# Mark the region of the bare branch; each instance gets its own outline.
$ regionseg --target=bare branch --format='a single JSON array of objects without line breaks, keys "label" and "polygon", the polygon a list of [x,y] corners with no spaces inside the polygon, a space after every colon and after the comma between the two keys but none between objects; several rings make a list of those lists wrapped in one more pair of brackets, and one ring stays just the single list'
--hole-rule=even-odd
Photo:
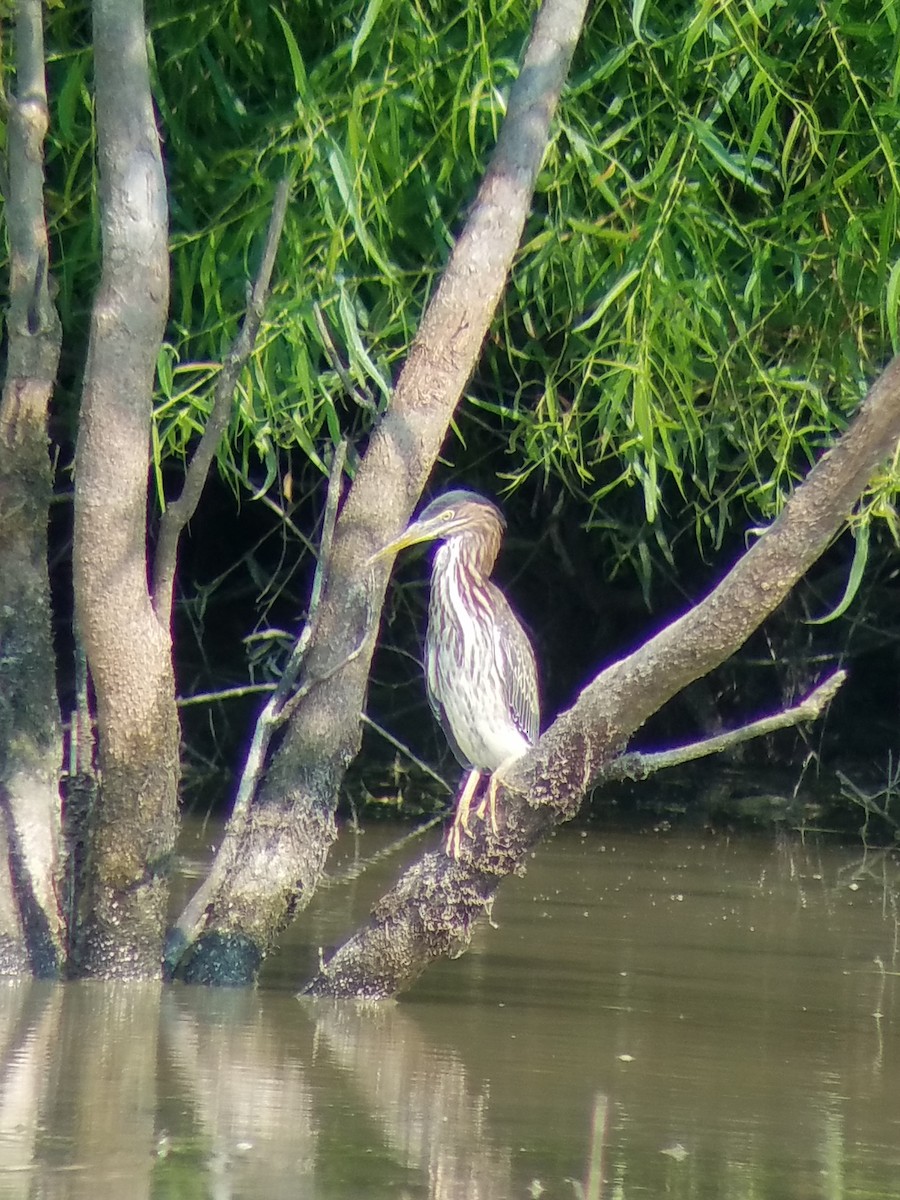
[{"label": "bare branch", "polygon": [[249,695],[270,694],[274,691],[277,685],[273,683],[261,683],[259,684],[249,684],[216,690],[212,692],[200,693],[179,697],[176,702],[179,709],[200,705],[216,703],[227,700],[242,698]]},{"label": "bare branch", "polygon": [[[782,601],[836,535],[876,469],[892,451],[900,434],[900,355],[891,362],[874,384],[849,428],[817,464],[788,501],[778,519],[737,562],[711,594],[629,656],[602,671],[543,736],[537,749],[517,763],[507,782],[518,791],[531,794],[532,803],[556,805],[570,817],[576,811],[585,787],[598,776],[645,720],[682,689],[726,660]],[[560,772],[561,763],[571,762],[573,769]]]},{"label": "bare branch", "polygon": [[657,771],[730,750],[740,744],[798,724],[818,719],[847,678],[847,672],[839,669],[821,683],[800,702],[771,716],[754,721],[731,731],[674,749],[658,752],[632,751],[614,760],[603,773],[604,781],[620,778],[642,779]]},{"label": "bare branch", "polygon": [[[233,868],[239,845],[245,831],[252,802],[262,775],[272,737],[290,714],[290,706],[321,681],[318,677],[309,679],[297,690],[296,686],[315,625],[323,581],[327,569],[338,511],[346,456],[346,444],[342,442],[335,450],[330,472],[319,557],[313,582],[307,620],[297,639],[281,677],[259,716],[244,765],[233,808],[222,842],[205,878],[169,934],[165,956],[167,972],[173,973],[181,955],[195,938],[202,927],[210,899],[220,891]],[[344,666],[343,660],[333,664],[332,674]]]},{"label": "bare branch", "polygon": [[312,621],[318,612],[325,580],[332,555],[334,536],[342,494],[343,475],[346,462],[347,444],[345,439],[335,449],[330,470],[320,549],[317,561],[310,597],[309,617],[306,628],[311,628]]},{"label": "bare branch", "polygon": [[361,714],[361,720],[377,733],[380,737],[391,745],[425,774],[427,774],[447,792],[452,794],[454,789],[443,776],[427,763],[416,755],[409,746],[401,741],[366,714]]},{"label": "bare branch", "polygon": [[254,347],[267,302],[275,259],[283,228],[290,191],[290,181],[284,177],[277,186],[259,270],[252,287],[247,310],[241,328],[224,361],[216,382],[212,409],[202,436],[189,464],[180,496],[169,504],[161,520],[153,573],[155,609],[160,620],[167,625],[170,621],[178,543],[181,533],[195,512],[214,458],[230,419],[234,394],[238,379]]}]

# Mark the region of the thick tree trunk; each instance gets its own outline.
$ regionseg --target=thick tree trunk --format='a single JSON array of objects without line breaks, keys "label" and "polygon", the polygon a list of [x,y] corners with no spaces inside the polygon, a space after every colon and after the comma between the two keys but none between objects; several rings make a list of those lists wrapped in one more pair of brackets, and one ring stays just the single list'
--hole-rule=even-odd
[{"label": "thick tree trunk", "polygon": [[0,852],[0,973],[58,974],[63,958],[63,924],[60,909],[60,774],[62,767],[62,734],[56,696],[47,557],[47,529],[52,480],[47,444],[47,413],[56,375],[61,339],[60,325],[48,291],[48,246],[43,208],[43,142],[48,124],[40,0],[20,0],[16,33],[17,93],[10,106],[8,129],[9,190],[6,212],[10,251],[10,303],[7,320],[8,360],[0,411]]},{"label": "thick tree trunk", "polygon": [[498,794],[502,831],[494,836],[488,822],[479,823],[460,863],[433,852],[414,865],[374,910],[370,922],[341,947],[304,990],[310,995],[388,997],[409,986],[434,959],[465,950],[475,923],[488,911],[502,877],[524,870],[528,854],[555,825],[575,816],[586,788],[610,773],[632,734],[673,695],[732,655],[782,600],[833,538],[874,472],[900,439],[900,356],[877,379],[854,422],[833,449],[822,458],[773,524],[705,600],[660,632],[635,653],[604,670],[583,691],[572,708],[556,720],[533,751],[514,764]]},{"label": "thick tree trunk", "polygon": [[93,309],[76,458],[74,577],[78,631],[86,652],[96,699],[100,794],[90,821],[90,849],[75,949],[75,970],[84,975],[145,978],[159,974],[167,895],[167,871],[174,842],[179,771],[179,737],[168,621],[157,619],[148,586],[146,520],[152,390],[157,356],[167,315],[168,287],[166,189],[151,99],[141,0],[94,0],[94,49],[103,264],[100,287]]},{"label": "thick tree trunk", "polygon": [[286,922],[308,901],[320,877],[334,834],[334,809],[344,773],[359,747],[359,716],[364,700],[374,633],[373,613],[380,609],[386,578],[383,568],[372,581],[365,566],[368,556],[401,528],[415,504],[438,453],[455,406],[472,371],[519,242],[559,96],[583,22],[586,0],[546,0],[539,12],[491,165],[401,374],[389,410],[373,434],[339,520],[325,588],[316,616],[302,684],[308,690],[295,711],[237,845],[227,844],[228,866],[222,887],[204,895],[201,916],[181,922],[171,958],[172,968],[184,979],[242,984],[254,980],[261,960]]}]

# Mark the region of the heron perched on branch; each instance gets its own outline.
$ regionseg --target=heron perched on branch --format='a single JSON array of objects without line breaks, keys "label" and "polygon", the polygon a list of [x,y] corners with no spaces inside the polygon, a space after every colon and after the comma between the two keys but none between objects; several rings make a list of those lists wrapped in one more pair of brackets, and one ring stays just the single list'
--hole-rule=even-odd
[{"label": "heron perched on branch", "polygon": [[468,833],[470,808],[482,774],[491,773],[488,795],[477,811],[483,817],[486,803],[496,833],[495,789],[503,768],[526,752],[538,739],[540,716],[537,671],[531,642],[502,592],[489,578],[499,551],[505,520],[496,506],[476,493],[456,489],[433,500],[404,532],[374,555],[373,562],[408,546],[427,541],[442,542],[434,555],[425,650],[426,684],[430,704],[457,758],[470,771],[458,802],[456,816],[447,841],[447,852],[457,857],[463,831]]}]

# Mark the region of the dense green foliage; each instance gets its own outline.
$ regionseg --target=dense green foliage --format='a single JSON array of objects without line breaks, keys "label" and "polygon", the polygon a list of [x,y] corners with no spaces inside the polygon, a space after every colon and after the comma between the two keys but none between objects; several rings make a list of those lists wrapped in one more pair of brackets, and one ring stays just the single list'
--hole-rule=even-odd
[{"label": "dense green foliage", "polygon": [[[647,545],[664,547],[688,529],[705,549],[719,544],[730,524],[771,518],[796,478],[842,425],[897,339],[900,283],[897,144],[900,31],[894,6],[858,0],[814,6],[796,1],[653,3],[595,5],[577,57],[513,279],[459,420],[511,487],[533,474],[556,478],[603,512],[612,547],[648,572]],[[383,404],[490,152],[533,9],[524,3],[372,0],[367,4],[247,0],[186,5],[162,0],[149,6],[159,111],[172,196],[172,321],[160,365],[156,432],[159,459],[182,454],[201,424],[217,363],[236,328],[277,177],[288,171],[297,179],[269,323],[243,384],[222,468],[252,490],[275,485],[288,469],[311,482],[340,430],[363,432]],[[63,316],[72,343],[81,334],[98,264],[88,19],[76,4],[49,12],[50,80],[54,96],[50,204]],[[891,480],[884,479],[870,502],[888,514]]]}]

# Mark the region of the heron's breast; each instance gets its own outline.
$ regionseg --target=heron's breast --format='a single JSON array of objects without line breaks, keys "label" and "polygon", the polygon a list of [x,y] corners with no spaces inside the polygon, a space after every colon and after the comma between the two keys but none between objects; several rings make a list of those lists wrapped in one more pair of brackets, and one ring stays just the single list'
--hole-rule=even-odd
[{"label": "heron's breast", "polygon": [[494,771],[503,763],[524,753],[530,744],[517,726],[509,704],[509,689],[504,676],[506,660],[498,648],[496,630],[492,619],[475,620],[459,619],[460,607],[442,609],[437,627],[433,610],[428,639],[427,669],[429,689],[441,708],[459,749],[473,766],[483,770]]}]

